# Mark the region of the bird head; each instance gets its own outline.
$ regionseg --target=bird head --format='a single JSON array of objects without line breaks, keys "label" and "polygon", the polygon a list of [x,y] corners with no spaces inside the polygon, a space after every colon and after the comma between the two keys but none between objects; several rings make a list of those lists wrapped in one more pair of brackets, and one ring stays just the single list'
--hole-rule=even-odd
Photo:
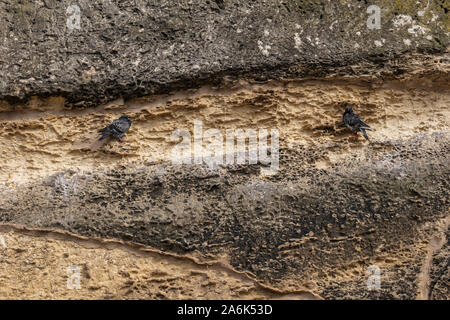
[{"label": "bird head", "polygon": [[352,107],[348,106],[347,106],[345,110],[344,114],[351,113],[353,113],[353,111]]},{"label": "bird head", "polygon": [[129,123],[131,123],[131,120],[127,117],[129,116],[124,115],[122,116],[118,119],[123,120],[124,120],[128,122]]}]

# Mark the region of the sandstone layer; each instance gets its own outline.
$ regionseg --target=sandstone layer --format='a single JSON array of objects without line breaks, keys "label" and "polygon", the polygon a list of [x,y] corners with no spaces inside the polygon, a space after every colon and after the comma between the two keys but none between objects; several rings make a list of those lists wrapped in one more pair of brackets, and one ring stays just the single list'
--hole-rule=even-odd
[{"label": "sandstone layer", "polygon": [[[450,109],[448,34],[448,3],[434,0],[417,6],[415,1],[377,1],[382,10],[381,29],[367,29],[367,4],[362,1],[227,1],[161,1],[157,4],[123,1],[98,4],[80,0],[81,28],[66,30],[68,1],[1,1],[0,102],[0,298],[168,299],[449,299],[449,237]],[[271,164],[176,164],[172,153],[180,141],[172,139],[175,130],[185,130],[194,136],[194,123],[201,123],[203,132],[211,128],[224,135],[228,129],[278,130],[278,167],[270,172]],[[111,141],[93,149],[99,129],[125,113],[133,122],[125,142]],[[344,106],[351,105],[374,130],[369,132],[370,141],[352,138],[341,122]],[[72,270],[80,270],[80,288],[73,290],[66,285]],[[377,269],[381,286],[373,290],[367,284]]]}]

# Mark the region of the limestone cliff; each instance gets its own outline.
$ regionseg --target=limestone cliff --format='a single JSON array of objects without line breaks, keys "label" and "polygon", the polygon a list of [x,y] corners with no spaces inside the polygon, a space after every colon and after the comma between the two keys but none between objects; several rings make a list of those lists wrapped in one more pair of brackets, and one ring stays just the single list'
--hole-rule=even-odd
[{"label": "limestone cliff", "polygon": [[[450,28],[447,1],[373,1],[217,1],[78,1],[76,8],[71,1],[0,1],[0,237],[0,298],[29,298],[268,299],[449,299],[448,282],[450,96],[448,43]],[[174,130],[184,130],[194,135],[195,122],[226,137],[227,130],[276,130],[278,135],[277,168],[269,172],[267,163],[209,165],[173,163]],[[125,113],[133,123],[124,143],[113,141],[94,151],[90,148],[98,130]],[[351,105],[372,128],[369,141],[349,139],[349,131],[340,123],[345,105]],[[74,266],[82,272],[80,290],[67,289],[68,268]],[[380,287],[371,291],[367,284],[374,266],[380,273]],[[379,27],[371,17],[375,14],[380,7]]]}]

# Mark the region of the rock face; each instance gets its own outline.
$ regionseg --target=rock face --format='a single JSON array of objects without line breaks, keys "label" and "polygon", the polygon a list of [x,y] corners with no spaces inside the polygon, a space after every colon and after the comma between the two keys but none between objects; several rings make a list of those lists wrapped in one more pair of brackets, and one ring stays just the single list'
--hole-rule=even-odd
[{"label": "rock face", "polygon": [[[95,105],[117,98],[152,94],[214,82],[220,82],[225,74],[232,79],[238,76],[248,76],[262,80],[281,77],[327,76],[331,73],[354,74],[358,69],[344,68],[352,64],[365,63],[364,72],[406,52],[415,49],[425,52],[441,52],[447,48],[449,27],[448,4],[435,0],[418,6],[416,1],[377,1],[378,9],[362,1],[312,1],[308,0],[282,1],[275,0],[253,1],[230,0],[222,1],[185,0],[173,1],[103,1],[99,3],[86,0],[74,2],[69,0],[21,1],[4,1],[0,2],[0,66],[2,74],[0,85],[0,99],[6,99],[12,102],[35,95],[56,95],[65,97],[69,104]],[[389,72],[399,74],[403,72],[402,66],[398,65]]]},{"label": "rock face", "polygon": [[[0,298],[154,298],[427,299],[449,299],[448,282],[450,96],[448,42],[449,20],[446,2],[432,1],[418,7],[415,1],[377,1],[378,8],[361,1],[157,1],[111,1],[99,3],[59,1],[0,1],[0,69],[0,163]],[[206,156],[212,132],[219,138],[219,157],[236,152],[225,147],[229,129],[269,133],[270,163],[226,163],[210,167],[207,162],[176,163],[200,155],[195,152],[199,129]],[[90,148],[96,132],[121,114],[127,114],[133,123],[124,143],[113,141],[96,151]],[[345,105],[351,105],[373,129],[369,141],[348,139],[349,133],[340,123]],[[69,291],[67,267],[81,272],[81,290]],[[189,149],[180,157],[173,152],[180,146],[180,131],[188,135]],[[248,137],[248,155],[258,150]],[[10,277],[19,270],[20,278]]]}]

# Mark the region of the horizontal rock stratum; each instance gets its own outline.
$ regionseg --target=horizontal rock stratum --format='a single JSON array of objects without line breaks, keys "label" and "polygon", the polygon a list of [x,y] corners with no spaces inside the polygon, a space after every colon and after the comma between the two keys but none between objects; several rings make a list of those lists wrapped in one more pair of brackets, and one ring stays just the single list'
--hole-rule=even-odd
[{"label": "horizontal rock stratum", "polygon": [[[374,16],[378,11],[364,1],[312,1],[306,0],[284,1],[275,0],[247,1],[234,0],[120,1],[93,2],[88,0],[70,1],[47,0],[43,1],[4,1],[0,2],[0,71],[0,99],[15,101],[37,95],[44,96],[53,95],[64,96],[70,104],[94,105],[117,98],[161,93],[216,82],[247,76],[260,80],[283,77],[327,76],[334,73],[347,75],[381,71],[384,76],[391,74],[397,75],[404,72],[401,62],[385,70],[378,70],[385,62],[413,49],[423,52],[444,52],[448,44],[450,25],[447,2],[435,0],[419,6],[415,0],[399,1],[374,1],[379,9],[379,21]],[[349,68],[356,63],[364,64],[364,68]]]},{"label": "horizontal rock stratum", "polygon": [[[449,31],[448,4],[442,0],[419,4],[414,1],[236,1],[77,1],[0,1],[0,298],[173,299],[448,299],[449,181],[450,104],[448,39]],[[194,146],[200,123],[203,142],[210,131],[225,139],[228,130],[276,131],[278,149],[270,153],[279,160],[274,171],[262,163],[227,164],[211,167],[206,163],[179,164],[172,160],[179,132],[188,132]],[[124,113],[133,121],[124,143],[113,141],[94,151],[90,148],[97,131]],[[346,105],[351,105],[372,128],[369,141],[351,139],[341,120]],[[80,290],[71,290],[67,284],[74,269],[80,272]]]}]

